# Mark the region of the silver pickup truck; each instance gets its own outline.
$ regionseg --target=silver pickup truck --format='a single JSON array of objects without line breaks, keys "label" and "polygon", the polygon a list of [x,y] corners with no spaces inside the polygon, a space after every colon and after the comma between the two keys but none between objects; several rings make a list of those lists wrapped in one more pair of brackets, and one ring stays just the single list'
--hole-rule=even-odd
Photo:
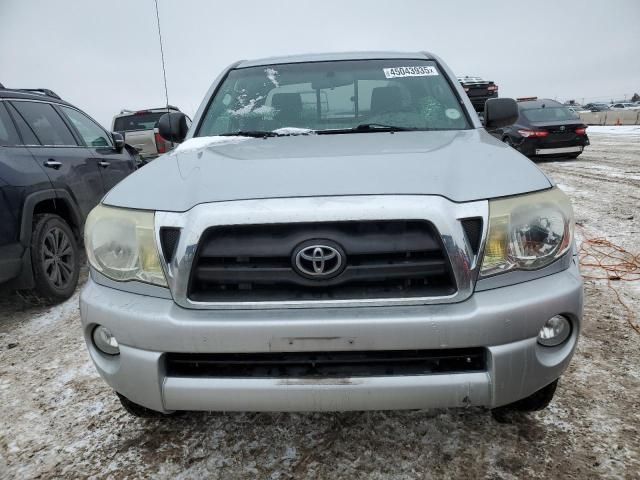
[{"label": "silver pickup truck", "polygon": [[150,109],[137,111],[127,110],[123,110],[113,118],[112,127],[112,131],[120,133],[125,138],[125,142],[137,150],[142,160],[147,161],[154,159],[160,155],[169,152],[175,147],[174,143],[165,139],[159,134],[158,127],[158,121],[162,115],[171,112],[179,112],[179,108],[172,106]]},{"label": "silver pickup truck", "polygon": [[[582,319],[582,285],[574,243],[574,218],[569,200],[530,160],[487,133],[459,82],[441,59],[430,53],[371,52],[298,56],[236,62],[213,82],[191,126],[181,112],[165,114],[158,123],[161,135],[182,145],[120,182],[88,216],[84,238],[92,273],[80,299],[82,326],[88,350],[101,376],[116,391],[124,407],[135,416],[167,415],[179,410],[260,411],[319,411],[483,406],[495,410],[538,410],[548,405],[576,347]],[[488,99],[484,114],[487,129],[512,124],[519,114],[514,99]]]}]

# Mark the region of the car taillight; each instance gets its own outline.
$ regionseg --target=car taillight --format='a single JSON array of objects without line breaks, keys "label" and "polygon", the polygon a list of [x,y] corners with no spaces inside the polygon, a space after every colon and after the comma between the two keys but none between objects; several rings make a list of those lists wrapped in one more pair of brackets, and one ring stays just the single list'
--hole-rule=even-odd
[{"label": "car taillight", "polygon": [[575,133],[578,135],[585,135],[587,127],[580,127],[575,129]]},{"label": "car taillight", "polygon": [[496,85],[489,85],[488,88],[489,91],[496,91],[498,90],[498,86]]},{"label": "car taillight", "polygon": [[526,138],[532,137],[533,138],[541,138],[545,137],[549,135],[549,132],[547,131],[524,130],[518,130],[518,133],[522,136]]},{"label": "car taillight", "polygon": [[160,155],[167,152],[167,145],[165,140],[157,131],[155,134],[155,141],[157,149],[157,151]]}]

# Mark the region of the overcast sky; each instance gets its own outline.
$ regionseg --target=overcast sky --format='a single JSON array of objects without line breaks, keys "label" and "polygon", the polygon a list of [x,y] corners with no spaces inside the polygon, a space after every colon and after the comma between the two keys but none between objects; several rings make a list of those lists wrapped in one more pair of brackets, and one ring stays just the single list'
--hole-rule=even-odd
[{"label": "overcast sky", "polygon": [[[158,0],[164,44],[170,102],[192,116],[218,72],[235,60],[307,52],[367,50],[431,51],[441,56],[457,74],[478,75],[499,83],[501,96],[538,96],[562,99],[609,100],[640,91],[640,0],[595,0],[477,1],[471,2],[404,0],[387,1],[307,0],[265,2],[253,0],[227,1]],[[110,128],[111,118],[123,108],[139,109],[164,105],[165,101],[154,5],[154,0],[0,0],[0,82],[9,87],[45,87],[53,90]]]}]

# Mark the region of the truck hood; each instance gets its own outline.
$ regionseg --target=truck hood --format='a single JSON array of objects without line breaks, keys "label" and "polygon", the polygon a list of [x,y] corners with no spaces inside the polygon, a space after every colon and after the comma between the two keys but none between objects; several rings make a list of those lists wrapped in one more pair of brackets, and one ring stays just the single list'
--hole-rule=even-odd
[{"label": "truck hood", "polygon": [[112,189],[102,201],[107,205],[130,208],[182,212],[200,203],[255,199],[295,197],[363,195],[439,195],[456,202],[462,202],[520,194],[549,188],[551,183],[535,164],[482,129],[471,130],[418,132],[382,132],[323,135],[304,135],[264,138],[230,137],[199,137],[188,140],[171,153],[158,158],[126,178]]}]

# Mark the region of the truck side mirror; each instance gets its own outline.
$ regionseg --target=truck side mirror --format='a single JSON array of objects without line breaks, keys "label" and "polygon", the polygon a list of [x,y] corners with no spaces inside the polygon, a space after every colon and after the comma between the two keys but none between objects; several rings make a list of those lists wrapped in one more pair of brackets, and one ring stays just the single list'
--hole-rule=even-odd
[{"label": "truck side mirror", "polygon": [[123,148],[125,144],[125,140],[122,134],[118,132],[112,132],[112,137],[114,145],[114,149],[118,152],[122,151]]},{"label": "truck side mirror", "polygon": [[189,123],[188,118],[184,113],[178,112],[170,112],[161,116],[158,122],[158,128],[160,136],[169,141],[178,143],[182,142],[185,138],[189,129]]},{"label": "truck side mirror", "polygon": [[503,127],[511,125],[516,122],[519,115],[516,100],[509,98],[497,98],[495,99],[490,99],[485,102],[484,115],[484,123],[486,128],[490,129]]}]

